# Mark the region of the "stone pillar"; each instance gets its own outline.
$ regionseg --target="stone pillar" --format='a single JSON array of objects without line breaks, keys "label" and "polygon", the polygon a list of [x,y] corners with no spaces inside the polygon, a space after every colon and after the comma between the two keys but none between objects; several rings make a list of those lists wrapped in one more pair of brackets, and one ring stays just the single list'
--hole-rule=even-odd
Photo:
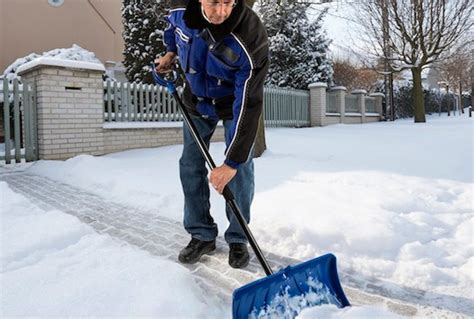
[{"label": "stone pillar", "polygon": [[81,62],[67,63],[61,60],[49,59],[39,59],[27,63],[19,68],[18,73],[26,83],[36,83],[38,134],[38,154],[40,159],[67,159],[83,153],[94,155],[104,154],[103,118],[103,84],[102,75],[106,69],[100,64]]},{"label": "stone pillar", "polygon": [[347,89],[343,86],[336,86],[338,87],[334,87],[330,90],[336,94],[336,109],[339,114],[340,112],[340,123],[344,123],[345,113],[345,98],[347,91]]},{"label": "stone pillar", "polygon": [[357,98],[358,109],[361,115],[361,123],[364,123],[365,121],[365,112],[366,114],[365,107],[365,97],[367,93],[367,91],[362,89],[358,89],[360,90],[355,90],[351,92],[351,94],[356,96]]},{"label": "stone pillar", "polygon": [[370,94],[370,97],[374,97],[375,99],[375,107],[376,113],[378,113],[381,118],[382,116],[382,111],[383,113],[382,107],[383,99],[385,95],[383,93],[377,92],[378,93],[374,93]]},{"label": "stone pillar", "polygon": [[318,83],[313,83],[308,86],[310,93],[310,123],[311,127],[318,126],[324,126],[324,120],[326,112],[326,92],[327,84],[322,82],[316,82]]}]

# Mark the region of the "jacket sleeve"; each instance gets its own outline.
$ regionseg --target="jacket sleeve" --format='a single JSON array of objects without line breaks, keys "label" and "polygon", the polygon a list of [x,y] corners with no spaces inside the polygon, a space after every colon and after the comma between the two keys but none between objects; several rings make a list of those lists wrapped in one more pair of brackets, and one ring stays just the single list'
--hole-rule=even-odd
[{"label": "jacket sleeve", "polygon": [[175,27],[177,20],[181,19],[184,12],[187,6],[188,0],[170,0],[169,3],[170,7],[169,8],[169,13],[166,17],[167,23],[168,21],[168,26],[164,32],[163,37],[163,42],[166,47],[167,52],[177,52],[177,48],[175,40]]},{"label": "jacket sleeve", "polygon": [[268,50],[268,42],[264,41],[254,52],[250,52],[241,42],[241,44],[244,49],[246,62],[236,74],[233,109],[233,124],[231,130],[232,139],[227,148],[225,154],[226,156],[225,163],[233,168],[237,168],[248,159],[256,137],[258,127],[259,119],[263,109],[263,99],[264,81],[269,67]]},{"label": "jacket sleeve", "polygon": [[165,18],[168,22],[168,26],[166,30],[164,32],[163,38],[163,42],[166,47],[167,52],[177,52],[177,49],[175,41],[175,28],[171,22],[171,16],[172,12],[170,12],[170,14]]}]

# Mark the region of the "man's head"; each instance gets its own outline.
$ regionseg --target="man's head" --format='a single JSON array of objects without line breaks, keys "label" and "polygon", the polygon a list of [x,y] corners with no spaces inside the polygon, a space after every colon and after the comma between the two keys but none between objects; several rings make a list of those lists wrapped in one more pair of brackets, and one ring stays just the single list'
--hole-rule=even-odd
[{"label": "man's head", "polygon": [[231,14],[233,9],[236,5],[238,1],[243,1],[241,0],[198,0],[201,4],[204,13],[209,21],[213,24],[218,25],[223,23]]}]

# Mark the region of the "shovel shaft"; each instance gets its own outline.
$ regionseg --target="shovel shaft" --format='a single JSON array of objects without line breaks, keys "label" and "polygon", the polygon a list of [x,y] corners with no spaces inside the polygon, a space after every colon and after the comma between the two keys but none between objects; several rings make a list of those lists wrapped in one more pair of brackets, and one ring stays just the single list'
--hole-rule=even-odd
[{"label": "shovel shaft", "polygon": [[[228,186],[225,186],[223,193],[226,203],[231,209],[244,232],[255,254],[267,276],[273,273],[266,259],[252,234],[244,217],[238,206],[232,193]],[[193,137],[197,144],[206,162],[212,171],[216,166],[204,142],[199,134],[187,110],[177,92],[175,90],[172,94],[178,105],[183,115],[184,121],[189,128]]]}]

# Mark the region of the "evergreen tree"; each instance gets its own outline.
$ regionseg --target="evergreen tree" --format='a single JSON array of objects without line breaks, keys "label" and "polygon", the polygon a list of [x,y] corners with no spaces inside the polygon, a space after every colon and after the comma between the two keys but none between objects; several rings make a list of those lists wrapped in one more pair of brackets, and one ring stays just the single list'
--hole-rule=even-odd
[{"label": "evergreen tree", "polygon": [[126,68],[126,76],[130,82],[136,82],[153,83],[149,66],[157,56],[163,54],[166,50],[163,43],[163,32],[168,24],[164,18],[166,14],[166,7],[165,0],[123,0],[122,9],[122,18],[124,26],[123,38],[125,43],[124,58],[124,64]]},{"label": "evergreen tree", "polygon": [[310,22],[306,14],[309,4],[288,0],[286,1],[266,1],[261,4],[259,9],[263,22],[267,29],[270,45],[270,56],[271,62],[266,84],[282,87],[289,87],[301,89],[307,89],[308,85],[315,82],[326,82],[331,85],[333,71],[331,62],[327,57],[328,47],[331,41],[327,37],[321,25],[327,9],[322,11],[314,21]]}]

